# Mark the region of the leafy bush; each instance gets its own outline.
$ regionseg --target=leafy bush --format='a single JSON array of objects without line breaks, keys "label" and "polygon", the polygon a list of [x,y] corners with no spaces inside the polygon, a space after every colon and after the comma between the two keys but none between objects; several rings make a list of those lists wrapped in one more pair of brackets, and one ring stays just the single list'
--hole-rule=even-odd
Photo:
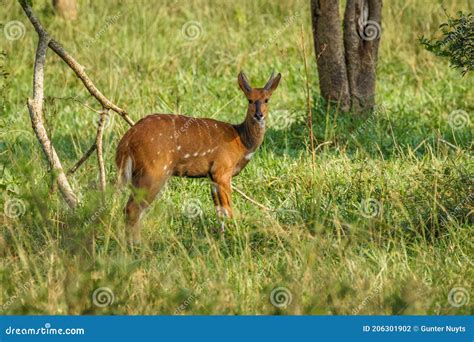
[{"label": "leafy bush", "polygon": [[421,37],[420,40],[421,44],[429,51],[440,57],[445,57],[449,58],[451,66],[461,70],[462,76],[473,69],[474,63],[474,16],[471,14],[465,14],[460,11],[457,18],[450,17],[445,11],[448,21],[439,26],[443,36],[440,40],[434,39],[428,39],[425,37]]}]

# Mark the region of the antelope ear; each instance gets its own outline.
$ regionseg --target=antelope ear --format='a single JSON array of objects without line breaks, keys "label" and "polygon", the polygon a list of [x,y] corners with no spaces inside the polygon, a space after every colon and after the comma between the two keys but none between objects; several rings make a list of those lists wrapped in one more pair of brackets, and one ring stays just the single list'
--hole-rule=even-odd
[{"label": "antelope ear", "polygon": [[272,73],[272,76],[264,88],[266,90],[270,92],[272,92],[278,87],[281,77],[281,73],[277,73],[279,74],[275,77],[274,78]]},{"label": "antelope ear", "polygon": [[252,91],[252,88],[249,83],[244,73],[241,71],[238,76],[238,83],[242,91],[247,95]]}]

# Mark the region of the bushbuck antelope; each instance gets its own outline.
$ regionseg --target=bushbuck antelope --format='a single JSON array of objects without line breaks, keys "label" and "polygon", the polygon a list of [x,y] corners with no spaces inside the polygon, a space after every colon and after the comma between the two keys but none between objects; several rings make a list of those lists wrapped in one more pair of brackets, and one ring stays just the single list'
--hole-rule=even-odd
[{"label": "bushbuck antelope", "polygon": [[252,88],[242,71],[238,76],[238,84],[248,100],[247,113],[243,122],[235,125],[207,118],[195,118],[182,115],[164,114],[153,114],[145,117],[129,129],[118,144],[116,155],[116,162],[122,182],[131,184],[132,192],[125,209],[127,225],[132,242],[140,239],[139,218],[141,213],[153,200],[170,176],[189,177],[208,177],[212,180],[211,189],[212,198],[217,210],[218,217],[222,219],[222,230],[224,217],[232,217],[231,198],[231,178],[239,174],[250,160],[255,151],[261,144],[264,137],[269,98],[277,87],[282,74],[272,75],[263,88]]}]

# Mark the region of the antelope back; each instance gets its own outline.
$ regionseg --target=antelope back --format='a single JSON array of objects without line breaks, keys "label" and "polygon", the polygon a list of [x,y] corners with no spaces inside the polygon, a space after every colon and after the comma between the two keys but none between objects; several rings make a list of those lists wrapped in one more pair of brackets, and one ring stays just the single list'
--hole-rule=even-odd
[{"label": "antelope back", "polygon": [[[211,173],[213,165],[221,165],[230,167],[245,155],[246,149],[234,127],[229,124],[211,119],[200,119],[178,115],[155,114],[146,117],[141,120],[125,134],[119,143],[116,156],[116,164],[125,176],[126,166],[132,166],[132,174],[189,176],[190,177],[205,177]],[[130,172],[127,179],[130,180]]]}]

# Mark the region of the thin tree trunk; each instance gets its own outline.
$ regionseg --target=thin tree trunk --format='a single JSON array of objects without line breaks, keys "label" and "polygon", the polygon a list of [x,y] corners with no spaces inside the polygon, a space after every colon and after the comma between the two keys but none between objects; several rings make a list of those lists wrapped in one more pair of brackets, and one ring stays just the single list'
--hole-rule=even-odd
[{"label": "thin tree trunk", "polygon": [[313,34],[319,78],[320,89],[322,97],[328,101],[335,101],[339,103],[341,110],[345,111],[349,109],[350,102],[349,89],[345,60],[342,33],[341,20],[339,12],[339,0],[311,0],[311,7]]},{"label": "thin tree trunk", "polygon": [[376,68],[381,31],[381,20],[382,0],[347,0],[344,21],[344,43],[347,72],[349,84],[349,91],[351,95],[351,107],[354,112],[369,111],[374,108],[375,102]]}]

